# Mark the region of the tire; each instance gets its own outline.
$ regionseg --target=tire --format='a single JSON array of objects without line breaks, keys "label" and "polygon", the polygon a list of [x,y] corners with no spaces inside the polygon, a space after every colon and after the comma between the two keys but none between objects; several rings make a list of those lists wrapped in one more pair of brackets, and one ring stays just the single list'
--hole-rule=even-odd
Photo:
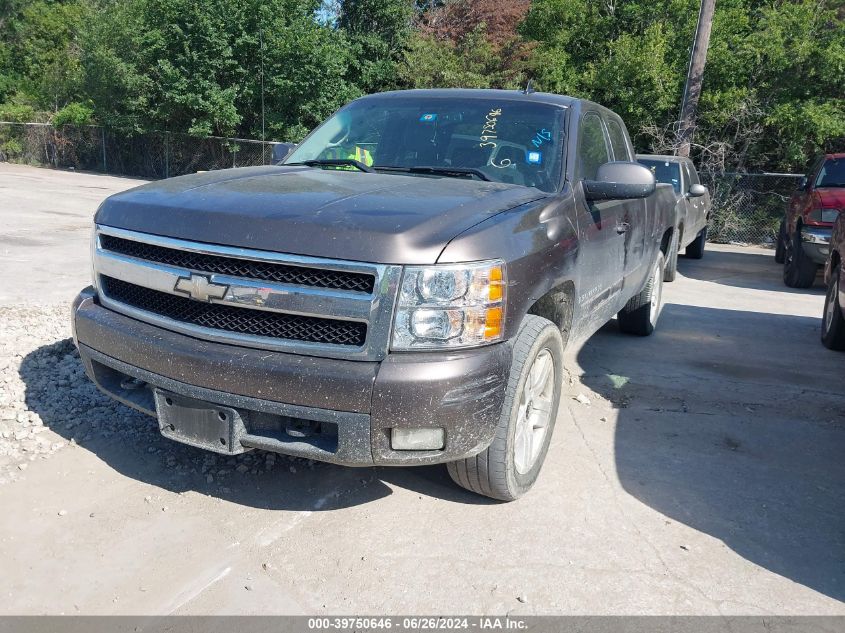
[{"label": "tire", "polygon": [[663,280],[665,282],[672,282],[676,279],[677,273],[677,267],[679,252],[679,234],[676,229],[673,233],[673,237],[669,249],[668,258],[666,261]]},{"label": "tire", "polygon": [[658,256],[653,270],[642,290],[637,295],[630,299],[627,305],[618,314],[618,321],[621,332],[642,336],[648,336],[655,330],[662,308],[662,296],[665,262],[662,252]]},{"label": "tire", "polygon": [[823,315],[821,340],[826,347],[832,350],[845,351],[845,316],[843,316],[843,308],[840,304],[838,296],[839,292],[840,268],[838,265],[833,271],[830,277]]},{"label": "tire", "polygon": [[776,239],[776,243],[774,259],[776,264],[783,264],[785,257],[785,247],[784,243],[785,229],[785,222],[781,222]]},{"label": "tire", "polygon": [[707,227],[705,227],[685,249],[685,257],[693,259],[701,259],[704,254],[707,232]]},{"label": "tire", "polygon": [[808,288],[813,285],[818,271],[818,266],[806,256],[803,250],[799,229],[791,238],[787,237],[785,241],[784,266],[783,279],[786,286],[794,288]]},{"label": "tire", "polygon": [[[490,445],[478,455],[447,464],[448,473],[459,486],[481,495],[504,501],[512,501],[524,495],[535,483],[547,453],[559,408],[564,374],[563,359],[563,341],[558,327],[550,321],[535,315],[526,315],[514,342],[512,363],[503,406],[494,439]],[[542,384],[543,390],[532,392],[529,380],[532,376],[539,380],[543,367],[551,367],[552,374]],[[545,407],[537,408],[530,406],[535,399],[548,405],[548,412],[544,413]],[[529,438],[533,441],[529,447],[525,443]],[[547,415],[544,427],[539,425]]]}]

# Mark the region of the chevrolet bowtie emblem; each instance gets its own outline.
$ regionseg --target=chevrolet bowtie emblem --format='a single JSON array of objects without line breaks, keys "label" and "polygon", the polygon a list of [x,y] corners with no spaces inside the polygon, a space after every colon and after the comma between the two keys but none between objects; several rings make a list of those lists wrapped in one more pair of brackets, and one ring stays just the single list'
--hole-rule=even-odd
[{"label": "chevrolet bowtie emblem", "polygon": [[185,294],[196,300],[209,302],[213,299],[222,299],[228,290],[228,286],[211,282],[207,276],[191,274],[190,277],[180,277],[174,286],[174,290],[179,293]]}]

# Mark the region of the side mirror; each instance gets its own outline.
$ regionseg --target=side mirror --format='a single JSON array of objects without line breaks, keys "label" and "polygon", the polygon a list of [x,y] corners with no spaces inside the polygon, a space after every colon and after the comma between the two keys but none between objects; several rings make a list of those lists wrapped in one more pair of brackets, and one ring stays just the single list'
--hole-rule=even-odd
[{"label": "side mirror", "polygon": [[802,176],[799,181],[797,188],[798,191],[803,191],[807,190],[808,180],[806,176]]},{"label": "side mirror", "polygon": [[707,193],[707,189],[703,185],[699,184],[694,184],[690,186],[689,193],[689,197],[702,197]]},{"label": "side mirror", "polygon": [[648,168],[635,162],[618,161],[603,164],[597,168],[596,180],[584,180],[583,185],[586,198],[590,200],[637,199],[649,197],[656,190],[656,183],[654,175]]},{"label": "side mirror", "polygon": [[285,143],[281,142],[279,143],[274,143],[272,147],[272,152],[271,163],[274,165],[280,165],[284,160],[297,146],[295,143]]}]

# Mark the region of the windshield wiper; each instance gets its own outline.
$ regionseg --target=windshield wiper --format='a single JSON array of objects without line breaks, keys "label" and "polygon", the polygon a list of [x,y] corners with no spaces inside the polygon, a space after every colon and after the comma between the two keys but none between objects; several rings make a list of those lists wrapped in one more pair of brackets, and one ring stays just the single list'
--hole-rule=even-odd
[{"label": "windshield wiper", "polygon": [[286,165],[305,165],[311,167],[336,166],[352,166],[366,173],[372,173],[373,169],[361,162],[353,159],[312,159],[300,162],[288,163],[283,163]]},{"label": "windshield wiper", "polygon": [[407,167],[376,165],[373,169],[378,170],[406,173],[435,174],[449,177],[464,178],[474,176],[484,181],[492,181],[487,175],[479,169],[475,168],[438,166],[417,166]]}]

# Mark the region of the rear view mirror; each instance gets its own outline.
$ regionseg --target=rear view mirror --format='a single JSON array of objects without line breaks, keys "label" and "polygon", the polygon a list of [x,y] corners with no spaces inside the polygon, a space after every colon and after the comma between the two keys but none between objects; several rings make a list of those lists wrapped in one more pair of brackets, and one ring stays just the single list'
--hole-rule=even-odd
[{"label": "rear view mirror", "polygon": [[707,193],[707,189],[703,185],[699,184],[694,184],[690,186],[689,193],[689,197],[702,197]]},{"label": "rear view mirror", "polygon": [[280,165],[288,155],[295,149],[297,145],[293,143],[281,143],[274,143],[272,147],[272,156],[271,163],[274,165]]},{"label": "rear view mirror", "polygon": [[636,162],[618,161],[606,163],[598,167],[595,180],[584,180],[583,184],[586,200],[602,200],[646,198],[654,192],[656,187],[655,177],[651,170]]}]

